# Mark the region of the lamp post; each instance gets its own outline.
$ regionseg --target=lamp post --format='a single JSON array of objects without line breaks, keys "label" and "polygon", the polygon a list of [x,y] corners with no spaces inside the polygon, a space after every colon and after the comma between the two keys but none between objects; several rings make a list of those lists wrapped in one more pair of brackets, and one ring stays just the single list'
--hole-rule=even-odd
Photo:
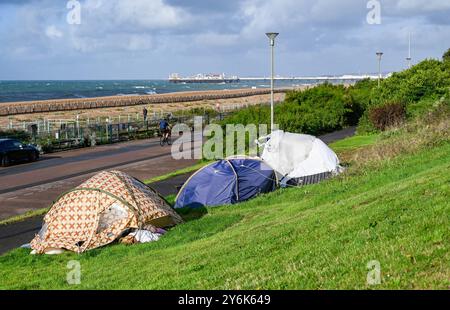
[{"label": "lamp post", "polygon": [[270,41],[271,51],[271,132],[273,132],[274,128],[274,53],[275,39],[278,35],[280,33],[266,33],[266,34]]},{"label": "lamp post", "polygon": [[380,87],[381,79],[382,76],[381,71],[381,60],[383,53],[384,52],[377,52],[376,54],[378,58],[378,69],[379,73],[378,82],[378,87]]}]

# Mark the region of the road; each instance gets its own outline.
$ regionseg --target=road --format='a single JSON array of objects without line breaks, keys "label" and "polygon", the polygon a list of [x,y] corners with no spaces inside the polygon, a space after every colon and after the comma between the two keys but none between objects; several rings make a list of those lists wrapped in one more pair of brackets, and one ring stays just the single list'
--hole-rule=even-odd
[{"label": "road", "polygon": [[[78,185],[89,176],[100,170],[113,168],[122,170],[140,179],[146,179],[173,171],[194,164],[194,160],[174,161],[170,155],[170,147],[161,148],[156,140],[145,140],[88,149],[78,150],[47,157],[36,163],[11,167],[0,170],[0,193],[0,200],[1,212],[6,205],[6,213],[24,213],[18,211],[28,209],[37,209],[46,207],[62,192]],[[0,255],[25,243],[29,242],[39,230],[42,224],[42,215],[9,225],[0,226]],[[179,185],[183,184],[190,174],[186,174],[162,181],[150,185],[164,196],[176,193]],[[350,127],[345,129],[318,137],[328,144],[355,134],[355,127]],[[76,163],[78,163],[90,171],[84,171],[77,168]],[[22,178],[16,178],[13,171],[22,176]],[[27,188],[25,184],[38,184]],[[64,175],[73,175],[66,180]],[[39,176],[39,171],[47,173]],[[16,183],[4,179],[14,179]],[[29,194],[21,197],[20,193]],[[7,195],[14,199],[8,200]]]},{"label": "road", "polygon": [[0,169],[0,219],[4,219],[30,211],[47,207],[63,192],[77,186],[94,174],[102,170],[119,169],[141,180],[161,175],[194,164],[195,160],[174,160],[171,156],[171,148],[167,146],[161,147],[157,139],[142,140],[64,152],[43,156],[40,161],[33,163],[18,165]]}]

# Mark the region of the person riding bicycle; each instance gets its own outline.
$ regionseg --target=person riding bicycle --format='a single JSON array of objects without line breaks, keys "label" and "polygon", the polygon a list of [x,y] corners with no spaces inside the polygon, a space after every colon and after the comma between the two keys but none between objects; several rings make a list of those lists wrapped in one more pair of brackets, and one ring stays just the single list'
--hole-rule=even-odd
[{"label": "person riding bicycle", "polygon": [[161,119],[159,123],[159,126],[160,132],[164,139],[168,139],[170,135],[170,125],[167,119]]}]

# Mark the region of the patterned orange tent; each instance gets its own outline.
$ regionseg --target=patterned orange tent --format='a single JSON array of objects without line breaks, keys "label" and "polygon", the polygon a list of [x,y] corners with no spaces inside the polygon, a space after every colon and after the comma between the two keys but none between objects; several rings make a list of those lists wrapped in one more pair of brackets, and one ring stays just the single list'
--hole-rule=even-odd
[{"label": "patterned orange tent", "polygon": [[94,176],[76,188],[60,196],[45,217],[42,229],[31,242],[31,247],[39,254],[58,249],[65,249],[79,253],[109,244],[121,236],[129,229],[142,228],[147,225],[163,228],[173,226],[182,222],[181,218],[159,194],[151,188],[134,178],[124,173],[117,171],[105,171]]}]

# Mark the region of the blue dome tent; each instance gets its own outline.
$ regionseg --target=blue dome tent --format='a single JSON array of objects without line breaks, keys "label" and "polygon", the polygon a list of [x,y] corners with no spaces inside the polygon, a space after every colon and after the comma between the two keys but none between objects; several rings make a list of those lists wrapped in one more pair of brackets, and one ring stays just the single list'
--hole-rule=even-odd
[{"label": "blue dome tent", "polygon": [[250,199],[261,193],[265,193],[273,191],[277,185],[277,177],[275,171],[267,164],[261,160],[247,157],[237,157],[218,161],[208,165],[200,169],[189,178],[180,190],[176,198],[175,208],[181,208],[188,207],[193,208],[207,206],[215,206],[233,204]]}]

